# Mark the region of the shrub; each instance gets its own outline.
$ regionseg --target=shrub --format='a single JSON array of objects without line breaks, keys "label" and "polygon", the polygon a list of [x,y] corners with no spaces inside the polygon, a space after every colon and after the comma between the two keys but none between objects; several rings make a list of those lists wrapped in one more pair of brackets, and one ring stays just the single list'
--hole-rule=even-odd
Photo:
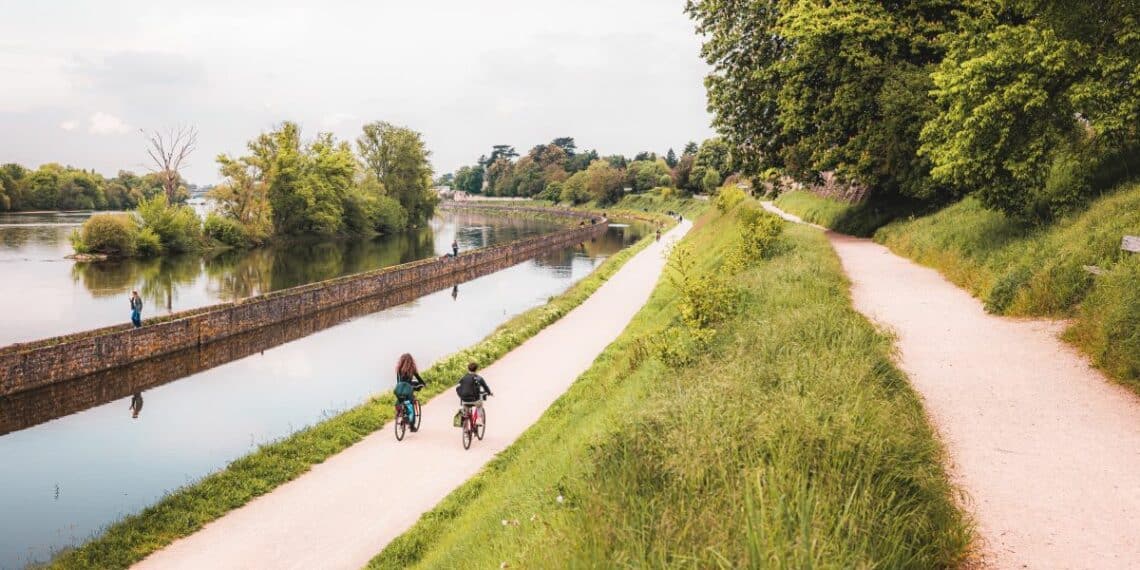
[{"label": "shrub", "polygon": [[388,196],[380,196],[377,200],[377,206],[374,227],[379,233],[390,233],[404,230],[408,225],[409,221],[409,217],[407,212],[397,200]]},{"label": "shrub", "polygon": [[[80,229],[77,236],[79,246],[75,247],[76,251],[82,253],[98,253],[114,256],[132,256],[136,251],[136,236],[138,232],[138,228],[134,220],[128,214],[96,214],[87,220]],[[73,238],[73,245],[77,239]]]},{"label": "shrub", "polygon": [[220,243],[235,248],[251,246],[252,241],[243,225],[236,220],[214,213],[210,213],[204,223],[204,232],[207,237]]},{"label": "shrub", "polygon": [[172,252],[182,252],[194,250],[200,246],[202,226],[201,221],[193,209],[185,205],[171,205],[164,194],[158,194],[152,198],[143,200],[139,203],[136,213],[142,227],[150,228],[160,239],[163,247]]},{"label": "shrub", "polygon": [[148,257],[161,255],[164,249],[160,238],[150,227],[140,229],[135,237],[136,254],[143,257]]},{"label": "shrub", "polygon": [[736,304],[737,292],[732,288],[721,274],[717,272],[702,274],[697,270],[695,255],[689,246],[679,246],[671,253],[668,263],[669,281],[681,294],[677,305],[683,321],[691,331],[701,331],[722,320],[732,312]]},{"label": "shrub", "polygon": [[757,258],[766,257],[772,253],[784,228],[783,220],[771,213],[754,207],[747,207],[739,210],[738,216],[741,222],[739,231],[742,244],[746,252]]},{"label": "shrub", "polygon": [[713,204],[723,213],[730,211],[745,199],[745,193],[738,186],[724,186],[719,190]]}]

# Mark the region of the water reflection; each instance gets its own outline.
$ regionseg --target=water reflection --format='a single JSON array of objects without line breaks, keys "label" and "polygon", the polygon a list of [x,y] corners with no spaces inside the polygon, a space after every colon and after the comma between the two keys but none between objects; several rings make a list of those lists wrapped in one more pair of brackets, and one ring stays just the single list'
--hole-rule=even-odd
[{"label": "water reflection", "polygon": [[299,240],[254,250],[217,252],[213,254],[168,256],[154,259],[79,263],[64,259],[71,252],[67,236],[91,214],[85,213],[0,214],[0,272],[8,278],[0,279],[0,313],[6,316],[0,328],[0,346],[126,322],[129,318],[125,300],[131,289],[138,289],[145,302],[144,318],[221,302],[448,253],[453,240],[466,250],[548,232],[561,226],[548,220],[443,212],[426,227],[376,239],[334,240]]}]

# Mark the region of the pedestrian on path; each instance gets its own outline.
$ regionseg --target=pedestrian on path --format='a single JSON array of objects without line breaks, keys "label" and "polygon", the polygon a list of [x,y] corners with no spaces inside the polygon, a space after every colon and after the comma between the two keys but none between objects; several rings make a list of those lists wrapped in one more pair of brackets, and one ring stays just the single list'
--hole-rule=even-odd
[{"label": "pedestrian on path", "polygon": [[453,257],[457,257],[459,250],[459,246],[457,240],[453,240],[453,241],[451,245],[453,253]]},{"label": "pedestrian on path", "polygon": [[135,392],[132,396],[129,409],[131,410],[133,419],[137,419],[140,413],[143,406],[143,400],[141,392]]},{"label": "pedestrian on path", "polygon": [[137,290],[133,290],[130,297],[131,321],[135,328],[141,327],[141,313],[143,305],[143,301],[139,295]]}]

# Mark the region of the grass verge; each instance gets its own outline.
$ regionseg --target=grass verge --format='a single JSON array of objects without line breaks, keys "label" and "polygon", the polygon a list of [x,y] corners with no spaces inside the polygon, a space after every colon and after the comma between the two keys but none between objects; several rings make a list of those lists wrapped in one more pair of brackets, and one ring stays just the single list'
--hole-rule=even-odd
[{"label": "grass verge", "polygon": [[[708,211],[670,260],[674,279],[663,280],[626,330],[522,437],[383,550],[369,568],[444,567],[487,568],[578,567],[952,567],[965,557],[971,529],[951,501],[951,490],[941,466],[941,450],[904,375],[891,362],[891,342],[852,309],[840,264],[823,236],[810,228],[789,226],[770,259],[737,263],[744,216]],[[697,321],[708,321],[710,328],[690,329]]]},{"label": "grass verge", "polygon": [[805,221],[823,226],[836,231],[856,236],[869,237],[878,229],[892,220],[909,213],[906,205],[889,207],[871,202],[851,204],[823,197],[805,191],[792,191],[783,193],[776,198],[775,204],[782,209],[798,216]]},{"label": "grass verge", "polygon": [[[354,444],[386,424],[393,416],[392,394],[384,394],[359,406],[261,448],[195,483],[174,491],[154,505],[111,526],[100,536],[79,547],[65,551],[48,564],[50,568],[83,568],[100,569],[125,568],[178,539],[191,534],[210,522],[308,471],[313,466]],[[488,364],[496,360],[585,301],[629,259],[650,244],[654,237],[647,236],[636,244],[611,256],[589,275],[545,305],[526,312],[504,323],[480,343],[445,358],[422,373],[429,384],[419,396],[425,400],[452,387],[455,379],[462,375],[468,362],[474,360]]]}]

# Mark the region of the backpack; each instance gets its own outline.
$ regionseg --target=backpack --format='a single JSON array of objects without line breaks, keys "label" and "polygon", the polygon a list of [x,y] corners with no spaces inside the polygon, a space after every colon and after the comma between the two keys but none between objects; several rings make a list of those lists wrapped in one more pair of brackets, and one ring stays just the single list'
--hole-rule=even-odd
[{"label": "backpack", "polygon": [[480,394],[477,380],[480,376],[470,373],[463,376],[460,380],[456,390],[457,395],[463,400],[468,401],[477,400]]}]

